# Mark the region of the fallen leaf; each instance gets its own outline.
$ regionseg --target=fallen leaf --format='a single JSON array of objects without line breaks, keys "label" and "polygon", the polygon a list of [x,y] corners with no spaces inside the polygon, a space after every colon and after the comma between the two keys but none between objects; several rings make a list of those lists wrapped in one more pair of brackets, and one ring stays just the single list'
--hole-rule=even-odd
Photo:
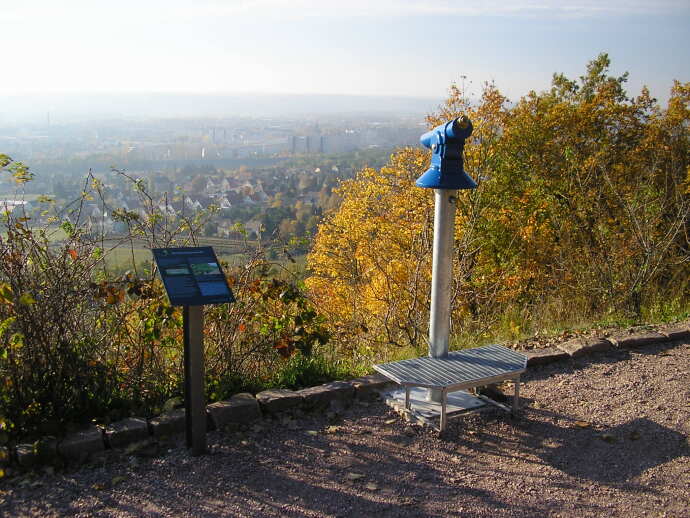
[{"label": "fallen leaf", "polygon": [[317,436],[318,434],[318,432],[314,430],[307,430],[306,433],[311,436]]},{"label": "fallen leaf", "polygon": [[574,422],[574,425],[579,428],[589,428],[591,425],[592,424],[586,421],[584,421],[579,420]]},{"label": "fallen leaf", "polygon": [[325,430],[325,432],[329,434],[333,434],[339,432],[341,427],[333,425],[332,426],[328,426]]},{"label": "fallen leaf", "polygon": [[91,487],[96,490],[103,490],[105,489],[105,485],[102,483],[94,483]]},{"label": "fallen leaf", "polygon": [[393,424],[396,422],[396,419],[392,418],[394,419],[389,419],[384,422],[384,424],[388,425]]},{"label": "fallen leaf", "polygon": [[378,486],[374,483],[370,483],[372,482],[365,484],[365,488],[369,490],[374,491],[378,490]]},{"label": "fallen leaf", "polygon": [[345,478],[351,481],[356,481],[361,479],[364,478],[364,475],[360,473],[352,472],[348,472]]},{"label": "fallen leaf", "polygon": [[19,298],[19,304],[28,306],[32,305],[36,303],[36,301],[31,294],[27,293],[23,293]]}]

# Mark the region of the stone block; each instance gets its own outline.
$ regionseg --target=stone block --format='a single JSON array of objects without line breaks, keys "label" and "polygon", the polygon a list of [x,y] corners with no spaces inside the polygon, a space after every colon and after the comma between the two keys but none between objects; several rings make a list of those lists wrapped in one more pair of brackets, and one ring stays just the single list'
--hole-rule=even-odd
[{"label": "stone block", "polygon": [[610,350],[612,347],[612,343],[606,339],[594,338],[577,338],[557,345],[557,348],[565,352],[572,357],[577,357],[582,356],[596,352],[600,352]]},{"label": "stone block", "polygon": [[252,395],[248,393],[241,393],[233,396],[228,400],[214,403],[207,406],[207,411],[210,415],[215,427],[221,429],[230,424],[240,424],[249,423],[261,417],[261,411],[257,399]]},{"label": "stone block", "polygon": [[344,403],[352,399],[354,395],[355,389],[350,383],[337,381],[313,387],[311,387],[297,391],[304,398],[304,407],[310,410],[317,409],[323,409],[329,406],[332,400],[337,400]]},{"label": "stone block", "polygon": [[667,341],[668,338],[662,334],[655,332],[644,332],[640,333],[623,335],[615,335],[607,339],[610,341],[617,347],[622,348],[634,348],[646,345]]},{"label": "stone block", "polygon": [[380,374],[376,373],[376,374],[369,375],[351,380],[347,382],[352,385],[355,391],[355,396],[357,399],[366,400],[374,399],[381,391],[394,385],[397,385],[393,381]]},{"label": "stone block", "polygon": [[19,465],[25,468],[30,468],[38,464],[39,458],[34,444],[18,444],[15,451],[17,460]]},{"label": "stone block", "polygon": [[145,419],[134,417],[112,423],[105,428],[105,437],[108,445],[112,448],[120,448],[129,444],[147,439],[149,435],[148,425]]},{"label": "stone block", "polygon": [[542,365],[562,360],[569,357],[568,353],[556,347],[550,347],[546,348],[538,349],[523,352],[527,358],[527,366]]},{"label": "stone block", "polygon": [[99,427],[93,426],[87,429],[69,435],[62,440],[58,446],[58,453],[66,460],[80,462],[84,461],[91,455],[103,451],[105,447],[102,430]]},{"label": "stone block", "polygon": [[303,402],[303,397],[298,393],[294,391],[285,389],[273,389],[260,392],[255,396],[262,410],[271,414],[275,414],[292,410],[301,406]]},{"label": "stone block", "polygon": [[152,435],[157,438],[174,435],[185,432],[185,409],[177,409],[153,418],[149,422],[149,430]]},{"label": "stone block", "polygon": [[682,327],[674,327],[666,329],[660,331],[660,334],[664,335],[669,341],[684,340],[690,339],[690,328]]}]

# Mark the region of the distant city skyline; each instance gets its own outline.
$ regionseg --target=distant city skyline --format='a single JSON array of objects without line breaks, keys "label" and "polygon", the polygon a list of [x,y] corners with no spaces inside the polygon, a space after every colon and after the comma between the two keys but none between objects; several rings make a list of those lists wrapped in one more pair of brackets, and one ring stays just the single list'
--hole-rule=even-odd
[{"label": "distant city skyline", "polygon": [[584,73],[586,63],[604,51],[612,57],[612,75],[630,71],[628,91],[635,95],[644,84],[663,102],[674,80],[690,81],[690,2],[686,0],[632,0],[559,2],[551,0],[442,1],[429,2],[394,0],[333,2],[309,0],[210,0],[104,1],[70,0],[60,3],[43,0],[0,0],[0,46],[3,50],[3,80],[0,84],[0,115],[10,96],[40,93],[133,93],[138,92],[214,94],[307,94],[388,96],[442,99],[453,82],[463,83],[476,95],[484,81],[492,81],[514,101],[531,90],[546,90],[555,71],[574,78]]}]

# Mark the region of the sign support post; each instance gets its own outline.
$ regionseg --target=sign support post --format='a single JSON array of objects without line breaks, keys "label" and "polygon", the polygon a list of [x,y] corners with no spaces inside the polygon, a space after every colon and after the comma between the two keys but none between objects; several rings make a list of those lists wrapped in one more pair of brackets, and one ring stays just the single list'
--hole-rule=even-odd
[{"label": "sign support post", "polygon": [[186,444],[193,456],[203,455],[207,449],[206,438],[206,415],[204,385],[203,315],[203,306],[183,306],[184,348],[184,371],[185,377],[184,390],[186,434]]},{"label": "sign support post", "polygon": [[184,391],[186,444],[193,456],[203,455],[207,449],[206,435],[207,423],[205,400],[205,383],[203,338],[204,320],[203,311],[204,305],[230,303],[235,301],[219,262],[212,247],[180,247],[176,248],[155,248],[152,252],[157,265],[171,305],[183,307],[184,363]]}]

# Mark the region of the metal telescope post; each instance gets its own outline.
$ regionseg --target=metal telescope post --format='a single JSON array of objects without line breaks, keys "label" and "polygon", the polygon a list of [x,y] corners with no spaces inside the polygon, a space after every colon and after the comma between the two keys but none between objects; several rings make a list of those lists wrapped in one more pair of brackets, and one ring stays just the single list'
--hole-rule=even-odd
[{"label": "metal telescope post", "polygon": [[[452,268],[456,190],[434,189],[435,203],[431,298],[429,333],[429,357],[440,358],[447,356],[449,347],[451,290],[452,280]],[[440,403],[442,396],[441,391],[429,389],[428,399]]]},{"label": "metal telescope post", "polygon": [[[443,358],[448,355],[450,327],[450,312],[455,214],[457,189],[475,189],[478,184],[464,171],[463,158],[464,141],[472,134],[472,125],[468,118],[463,116],[439,126],[421,136],[420,143],[433,151],[431,166],[416,182],[417,186],[434,189],[435,203],[431,299],[429,339],[429,356],[433,358]],[[442,390],[428,389],[427,400],[442,403],[445,396]]]}]

